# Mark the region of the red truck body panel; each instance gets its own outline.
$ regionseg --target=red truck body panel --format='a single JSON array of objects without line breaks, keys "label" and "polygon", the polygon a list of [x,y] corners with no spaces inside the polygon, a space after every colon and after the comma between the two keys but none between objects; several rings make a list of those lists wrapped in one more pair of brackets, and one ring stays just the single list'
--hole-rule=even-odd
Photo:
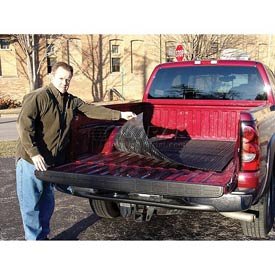
[{"label": "red truck body panel", "polygon": [[[201,139],[224,140],[236,140],[238,135],[239,127],[240,112],[252,107],[244,106],[225,106],[209,105],[206,106],[204,102],[199,103],[193,101],[191,105],[184,105],[184,103],[178,104],[176,102],[173,104],[166,104],[166,105],[154,103],[154,113],[151,122],[154,126],[170,129],[176,129],[180,131],[186,131],[192,139]],[[253,107],[260,105],[254,103]]]}]

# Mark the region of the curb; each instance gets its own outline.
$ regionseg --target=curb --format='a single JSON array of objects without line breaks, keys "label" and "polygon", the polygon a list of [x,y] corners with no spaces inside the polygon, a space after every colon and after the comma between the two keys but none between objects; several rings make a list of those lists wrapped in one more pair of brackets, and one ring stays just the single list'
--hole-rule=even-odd
[{"label": "curb", "polygon": [[21,108],[16,108],[12,109],[4,109],[0,110],[0,118],[7,117],[17,117],[21,110]]}]

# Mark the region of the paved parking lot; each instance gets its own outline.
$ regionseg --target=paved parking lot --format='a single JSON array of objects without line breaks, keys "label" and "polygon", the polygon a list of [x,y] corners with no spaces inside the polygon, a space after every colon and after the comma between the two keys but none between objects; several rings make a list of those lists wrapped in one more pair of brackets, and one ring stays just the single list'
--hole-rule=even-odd
[{"label": "paved parking lot", "polygon": [[[51,238],[58,239],[78,239],[78,235],[84,230],[98,220],[92,213],[92,212],[87,201],[80,198],[69,196],[56,192],[56,209],[52,221],[52,233]],[[0,228],[0,240],[24,240],[23,230],[15,188],[15,173],[14,158],[0,158],[0,220],[1,221]]]},{"label": "paved parking lot", "polygon": [[[243,236],[239,222],[231,219],[226,218],[216,213],[212,213],[192,211],[186,211],[184,214],[175,216],[161,216],[153,218],[150,222],[139,223],[132,221],[127,221],[121,218],[113,220],[103,219],[97,218],[91,211],[88,201],[85,199],[64,194],[56,191],[56,205],[55,212],[52,219],[52,226],[51,239],[56,240],[250,240]],[[15,189],[15,170],[13,158],[0,158],[0,240],[24,240],[23,232]],[[267,239],[271,240],[275,240],[275,234],[273,231]]]}]

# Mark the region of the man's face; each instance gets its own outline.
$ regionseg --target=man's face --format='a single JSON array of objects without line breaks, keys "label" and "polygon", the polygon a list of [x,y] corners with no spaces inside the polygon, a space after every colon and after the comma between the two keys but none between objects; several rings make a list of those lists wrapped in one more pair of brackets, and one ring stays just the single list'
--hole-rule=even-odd
[{"label": "man's face", "polygon": [[56,88],[62,93],[68,92],[67,91],[72,77],[72,73],[66,70],[61,67],[58,67],[58,68],[52,76],[51,78],[51,82],[55,87]]}]

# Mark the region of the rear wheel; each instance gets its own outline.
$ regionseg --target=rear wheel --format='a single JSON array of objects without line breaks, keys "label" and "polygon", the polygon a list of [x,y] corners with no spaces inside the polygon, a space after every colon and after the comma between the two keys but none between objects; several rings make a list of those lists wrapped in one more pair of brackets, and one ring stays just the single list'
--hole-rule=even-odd
[{"label": "rear wheel", "polygon": [[98,200],[89,199],[90,205],[93,211],[97,216],[110,219],[115,218],[120,216],[120,211],[116,203],[110,201]]},{"label": "rear wheel", "polygon": [[274,220],[274,195],[273,186],[271,185],[268,189],[268,190],[265,194],[259,201],[256,205],[254,205],[250,208],[251,212],[253,212],[257,213],[256,218],[257,219],[253,222],[241,222],[242,227],[244,235],[256,238],[265,238],[269,232],[272,228]]}]

